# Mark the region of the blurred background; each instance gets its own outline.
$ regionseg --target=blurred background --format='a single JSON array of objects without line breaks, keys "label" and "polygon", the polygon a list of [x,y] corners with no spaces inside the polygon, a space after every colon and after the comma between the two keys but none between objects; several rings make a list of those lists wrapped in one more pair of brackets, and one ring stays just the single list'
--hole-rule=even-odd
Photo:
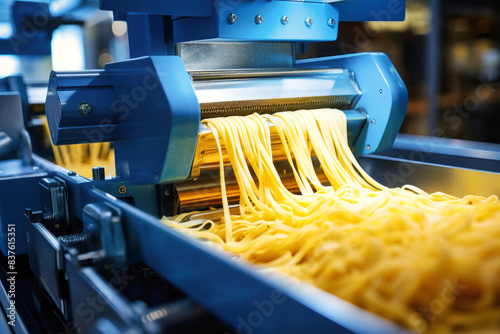
[{"label": "blurred background", "polygon": [[409,93],[409,103],[404,123],[401,132],[411,134],[436,136],[494,143],[500,143],[500,2],[492,0],[407,0],[406,21],[399,22],[340,23],[338,41],[334,43],[319,43],[309,45],[307,52],[297,58],[367,51],[381,51],[388,54],[407,86]]},{"label": "blurred background", "polygon": [[[494,143],[500,143],[500,41],[500,7],[497,0],[407,0],[406,21],[386,23],[377,22],[359,23],[340,23],[338,41],[326,43],[311,43],[305,48],[305,52],[297,55],[298,59],[368,51],[382,51],[389,55],[407,85],[410,98],[406,117],[401,132],[411,134],[428,135]],[[77,5],[71,12],[71,21],[54,29],[52,35],[52,55],[0,55],[0,78],[18,74],[22,75],[29,90],[30,105],[42,104],[45,98],[47,80],[51,69],[60,71],[69,70],[100,69],[108,62],[128,59],[127,25],[122,22],[114,22],[111,13],[96,10],[98,0],[65,1],[65,0],[51,1],[51,11],[68,10],[65,6]],[[10,17],[11,0],[0,0],[0,38],[9,38],[13,33]]]}]

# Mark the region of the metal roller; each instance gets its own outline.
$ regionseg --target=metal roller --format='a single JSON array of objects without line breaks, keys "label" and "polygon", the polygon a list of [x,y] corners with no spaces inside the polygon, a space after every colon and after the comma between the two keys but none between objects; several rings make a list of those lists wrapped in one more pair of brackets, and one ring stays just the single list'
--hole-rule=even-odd
[{"label": "metal roller", "polygon": [[[244,70],[214,71],[190,71],[197,98],[200,104],[201,119],[232,116],[245,116],[253,113],[264,114],[270,114],[282,111],[293,111],[305,109],[334,108],[344,110],[348,120],[348,128],[349,144],[354,144],[367,121],[367,115],[361,110],[351,110],[361,95],[352,71],[341,69],[276,69]],[[194,157],[190,178],[195,179],[200,176],[200,169],[217,166],[219,162],[219,156],[214,137],[206,125],[200,124],[197,146]],[[278,162],[287,158],[281,147],[279,136],[270,124],[273,147],[273,159]],[[224,157],[226,150],[222,147]],[[225,164],[229,162],[225,156]]]},{"label": "metal roller", "polygon": [[[194,157],[191,172],[191,178],[195,179],[199,178],[201,169],[218,168],[219,160],[219,154],[213,133],[209,129],[206,125],[200,124],[198,143]],[[343,110],[347,117],[348,127],[348,139],[349,143],[354,143],[358,137],[362,129],[366,122],[366,115],[359,111],[353,110]],[[279,161],[286,160],[286,155],[282,147],[281,141],[278,134],[274,129],[274,126],[269,123],[273,155],[273,161]],[[224,160],[224,164],[228,166],[229,162],[226,152],[225,147],[222,147],[222,152]]]},{"label": "metal roller", "polygon": [[[209,210],[211,208],[218,208],[222,207],[222,196],[220,182],[220,174],[218,168],[204,167],[196,180],[188,180],[175,185],[177,190],[181,206],[181,210],[184,212]],[[293,172],[287,160],[282,161],[275,161],[274,163],[282,182],[287,189],[293,193],[298,194],[300,191],[294,177]],[[240,197],[240,193],[236,178],[233,170],[230,166],[226,166],[224,171],[226,188],[226,193],[229,205],[239,204]],[[320,182],[324,185],[329,185],[328,180],[320,167],[319,161],[313,157],[313,163]]]},{"label": "metal roller", "polygon": [[305,69],[264,69],[266,70],[192,71],[190,73],[197,98],[200,104],[201,119],[238,115],[243,116],[255,113],[263,114],[284,111],[293,111],[301,109],[335,108],[340,109],[351,109],[361,94],[353,75],[351,71],[340,69],[315,70]]}]

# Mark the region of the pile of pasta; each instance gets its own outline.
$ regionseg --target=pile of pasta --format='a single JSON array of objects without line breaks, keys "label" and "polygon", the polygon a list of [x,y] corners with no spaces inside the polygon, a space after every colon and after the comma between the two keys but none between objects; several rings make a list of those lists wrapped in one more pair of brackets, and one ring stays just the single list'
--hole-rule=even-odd
[{"label": "pile of pasta", "polygon": [[[338,110],[322,109],[204,120],[214,134],[219,147],[221,166],[220,171],[223,196],[225,192],[221,145],[225,146],[240,188],[240,214],[231,216],[227,200],[223,202],[224,217],[219,224],[209,221],[194,227],[163,219],[165,224],[200,239],[210,241],[258,266],[271,267],[298,278],[363,308],[415,331],[430,333],[500,331],[500,203],[495,195],[488,198],[474,196],[458,198],[442,193],[428,194],[414,186],[390,189],[376,182],[358,164],[347,144],[347,122],[344,113]],[[283,186],[273,162],[268,122],[272,124],[279,135],[301,193],[293,194]],[[316,156],[330,184],[320,183],[314,167],[312,156]]]}]

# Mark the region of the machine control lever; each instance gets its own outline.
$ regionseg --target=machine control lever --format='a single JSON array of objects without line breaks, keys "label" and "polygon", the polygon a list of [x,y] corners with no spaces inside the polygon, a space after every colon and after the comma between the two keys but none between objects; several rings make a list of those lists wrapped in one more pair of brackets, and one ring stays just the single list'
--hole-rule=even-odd
[{"label": "machine control lever", "polygon": [[40,181],[41,195],[43,210],[43,220],[50,221],[53,223],[47,225],[47,228],[56,235],[60,235],[64,232],[71,230],[68,206],[67,191],[64,181],[56,177],[54,178],[45,178]]},{"label": "machine control lever", "polygon": [[101,258],[103,265],[114,267],[122,267],[125,263],[126,255],[125,240],[121,222],[122,214],[120,210],[108,204],[102,203],[92,203],[85,206],[83,210],[83,229],[87,242],[87,250],[93,253],[101,255],[93,260],[97,261]]}]

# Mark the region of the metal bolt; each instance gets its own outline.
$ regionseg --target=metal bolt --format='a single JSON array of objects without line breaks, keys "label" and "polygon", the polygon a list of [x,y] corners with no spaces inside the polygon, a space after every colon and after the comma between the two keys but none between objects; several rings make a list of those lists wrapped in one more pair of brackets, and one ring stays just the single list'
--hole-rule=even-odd
[{"label": "metal bolt", "polygon": [[105,168],[103,167],[93,167],[92,170],[92,179],[95,181],[100,181],[105,180]]},{"label": "metal bolt", "polygon": [[257,15],[255,18],[255,23],[257,24],[261,24],[263,21],[263,17],[261,15]]},{"label": "metal bolt", "polygon": [[331,18],[330,17],[327,21],[328,26],[333,27],[334,27],[336,22],[335,23],[335,19]]},{"label": "metal bolt", "polygon": [[72,171],[69,171],[68,174],[70,176],[76,176],[77,175],[76,172]]},{"label": "metal bolt", "polygon": [[313,20],[309,17],[308,16],[305,20],[305,24],[308,26],[311,26],[313,22]]},{"label": "metal bolt", "polygon": [[366,150],[369,150],[367,151],[371,150],[371,146],[369,145],[367,145],[366,148]]},{"label": "metal bolt", "polygon": [[383,92],[382,88],[381,90],[380,88],[379,93],[382,94]]},{"label": "metal bolt", "polygon": [[375,118],[374,120],[373,118],[371,121],[372,124],[375,124],[376,122]]},{"label": "metal bolt", "polygon": [[165,196],[169,196],[170,194],[169,190],[165,190],[164,193]]},{"label": "metal bolt", "polygon": [[118,190],[119,193],[121,194],[125,194],[127,192],[127,188],[124,186],[120,186]]},{"label": "metal bolt", "polygon": [[236,14],[232,13],[230,14],[229,14],[227,19],[230,24],[231,22],[231,24],[235,22],[237,19],[237,18]]},{"label": "metal bolt", "polygon": [[91,113],[93,109],[92,107],[89,103],[85,102],[81,102],[78,108],[79,111],[81,115],[85,116],[90,114]]},{"label": "metal bolt", "polygon": [[281,19],[281,23],[285,25],[286,24],[288,23],[289,19],[287,16],[282,16]]},{"label": "metal bolt", "polygon": [[33,169],[34,170],[36,171],[40,169],[39,168],[38,166],[34,166]]}]

